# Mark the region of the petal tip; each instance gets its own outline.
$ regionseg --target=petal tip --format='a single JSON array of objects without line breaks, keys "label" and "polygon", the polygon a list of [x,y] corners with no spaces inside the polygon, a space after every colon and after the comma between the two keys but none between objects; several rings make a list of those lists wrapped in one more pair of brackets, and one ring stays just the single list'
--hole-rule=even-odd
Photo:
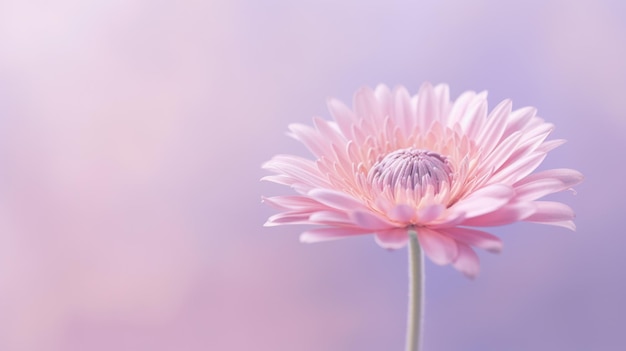
[{"label": "petal tip", "polygon": [[375,242],[381,247],[389,251],[393,251],[402,248],[406,246],[408,242],[408,234],[406,228],[399,228],[381,232],[376,232],[374,236]]}]

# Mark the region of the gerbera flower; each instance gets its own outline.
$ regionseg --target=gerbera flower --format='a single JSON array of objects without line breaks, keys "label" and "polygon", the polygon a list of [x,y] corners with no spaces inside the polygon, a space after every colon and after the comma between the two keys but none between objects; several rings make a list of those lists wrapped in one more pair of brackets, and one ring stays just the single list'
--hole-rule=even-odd
[{"label": "gerbera flower", "polygon": [[264,201],[283,211],[269,219],[266,225],[309,224],[325,226],[306,231],[301,236],[302,242],[317,242],[374,233],[377,243],[384,248],[395,249],[405,246],[409,239],[408,230],[415,230],[421,247],[432,261],[441,265],[450,264],[471,278],[479,273],[479,261],[473,247],[495,252],[501,251],[502,243],[499,238],[482,230],[470,228],[506,225],[520,220],[561,226],[574,230],[574,213],[567,205],[557,202],[537,200],[546,195],[568,189],[582,181],[582,174],[572,169],[554,169],[531,174],[539,165],[549,151],[562,144],[564,140],[545,141],[553,129],[553,125],[536,116],[536,109],[529,107],[513,110],[511,100],[502,101],[488,113],[487,93],[464,92],[456,101],[450,101],[448,85],[433,86],[426,82],[412,98],[403,86],[392,90],[381,84],[374,90],[364,87],[355,94],[352,109],[332,98],[327,105],[335,121],[314,118],[314,127],[298,124],[289,125],[290,135],[305,144],[314,156],[314,160],[291,155],[277,155],[262,166],[275,174],[262,179],[292,187],[299,195],[267,197]]}]

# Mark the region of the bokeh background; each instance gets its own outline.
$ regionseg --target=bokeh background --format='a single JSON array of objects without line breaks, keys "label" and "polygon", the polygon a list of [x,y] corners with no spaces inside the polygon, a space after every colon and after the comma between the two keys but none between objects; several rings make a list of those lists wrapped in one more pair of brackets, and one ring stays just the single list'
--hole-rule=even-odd
[{"label": "bokeh background", "polygon": [[423,81],[450,83],[453,98],[466,90],[488,90],[492,107],[504,98],[513,98],[514,107],[536,106],[541,116],[558,126],[552,137],[570,141],[550,154],[542,168],[569,167],[587,175],[576,196],[569,192],[552,197],[569,203],[577,212],[578,231],[523,223],[492,230],[504,239],[506,249],[499,255],[483,254],[480,278],[472,282],[451,268],[427,264],[425,351],[624,350],[626,237],[624,233],[626,118],[626,7],[622,1],[445,1],[133,0],[1,0],[0,5],[0,351],[229,350],[240,351],[403,350],[407,292],[406,250],[391,252],[380,249],[370,236],[311,246],[298,243],[299,227],[263,228],[262,223],[275,211],[261,204],[261,195],[287,194],[290,190],[262,181],[261,164],[277,152],[309,156],[305,148],[284,135],[289,122],[309,123],[315,114],[328,118],[324,101],[331,96],[348,102],[360,85],[405,85],[414,93]]}]

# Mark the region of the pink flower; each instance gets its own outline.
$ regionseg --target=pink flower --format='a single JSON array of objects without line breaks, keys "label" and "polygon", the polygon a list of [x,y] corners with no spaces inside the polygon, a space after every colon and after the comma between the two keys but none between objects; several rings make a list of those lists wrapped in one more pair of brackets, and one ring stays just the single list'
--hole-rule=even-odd
[{"label": "pink flower", "polygon": [[392,91],[382,84],[374,90],[364,87],[355,94],[352,110],[337,100],[329,99],[328,106],[335,121],[314,118],[315,127],[298,124],[289,125],[290,135],[305,144],[317,159],[311,160],[291,155],[277,155],[262,166],[275,174],[262,179],[292,187],[299,195],[264,198],[265,202],[283,211],[267,220],[266,225],[309,224],[325,226],[304,232],[300,237],[302,242],[317,242],[374,233],[377,244],[385,248],[396,249],[407,245],[409,228],[417,231],[420,246],[432,261],[441,265],[449,264],[470,277],[478,275],[479,263],[474,247],[497,253],[502,249],[502,242],[498,237],[473,227],[499,226],[519,221],[527,221],[561,226],[574,230],[574,214],[570,207],[559,202],[537,201],[543,196],[568,189],[582,181],[582,174],[572,169],[554,169],[531,174],[541,163],[549,151],[564,143],[564,139],[545,141],[554,126],[536,116],[536,109],[529,107],[513,110],[510,99],[503,101],[488,113],[486,93],[465,92],[455,101],[450,101],[448,85],[433,86],[426,82],[412,98],[403,86]]}]

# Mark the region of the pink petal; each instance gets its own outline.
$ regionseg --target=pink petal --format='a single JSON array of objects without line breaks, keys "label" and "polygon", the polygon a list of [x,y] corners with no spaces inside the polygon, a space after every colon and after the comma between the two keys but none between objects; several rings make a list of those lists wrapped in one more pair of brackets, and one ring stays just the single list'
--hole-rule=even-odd
[{"label": "pink petal", "polygon": [[328,161],[329,163],[332,162],[337,170],[346,173],[342,176],[348,179],[354,177],[353,170],[353,162],[349,158],[347,146],[348,142],[339,146],[336,144],[331,145],[334,155],[336,159],[333,161]]},{"label": "pink petal", "polygon": [[372,233],[361,228],[337,227],[332,228],[321,228],[309,230],[302,233],[300,237],[300,241],[304,243],[312,243],[335,240],[343,238],[350,237],[367,234],[371,234]]},{"label": "pink petal", "polygon": [[501,184],[493,184],[478,190],[471,194],[466,198],[461,200],[451,208],[456,212],[465,212],[465,218],[470,218],[482,215],[496,210],[508,203],[515,193],[511,187]]},{"label": "pink petal", "polygon": [[556,139],[558,140],[553,140],[547,141],[541,144],[537,149],[537,151],[544,152],[548,152],[552,150],[565,143],[566,143],[566,140],[562,139]]},{"label": "pink petal", "polygon": [[539,137],[544,139],[551,134],[555,127],[553,124],[545,122],[542,118],[536,117],[530,121],[529,125],[525,128],[528,139],[534,139],[535,137]]},{"label": "pink petal", "polygon": [[511,112],[507,126],[506,130],[504,132],[503,137],[506,137],[511,134],[515,132],[523,129],[526,125],[536,114],[537,110],[532,107],[524,107]]},{"label": "pink petal", "polygon": [[536,210],[534,214],[527,218],[527,220],[538,221],[554,221],[569,220],[573,219],[575,215],[573,211],[569,206],[559,202],[547,201],[535,201]]},{"label": "pink petal", "polygon": [[288,127],[291,133],[289,135],[301,142],[309,149],[309,151],[319,158],[326,155],[330,154],[331,150],[329,144],[326,139],[321,136],[318,131],[311,127],[306,125],[300,124],[290,124]]},{"label": "pink petal", "polygon": [[337,226],[351,226],[353,223],[351,219],[344,212],[330,211],[318,211],[311,214],[309,218],[309,222],[320,225]]},{"label": "pink petal", "polygon": [[517,182],[514,186],[516,187],[530,183],[538,180],[545,179],[556,179],[560,181],[564,186],[564,190],[571,187],[581,183],[584,177],[581,173],[575,170],[571,169],[552,169],[532,174],[521,180]]},{"label": "pink petal", "polygon": [[538,199],[546,195],[561,191],[566,189],[569,187],[564,187],[562,182],[556,179],[551,179],[541,179],[533,181],[515,188],[516,196],[516,201],[530,201]]},{"label": "pink petal", "polygon": [[333,127],[334,123],[333,122],[329,122],[319,117],[314,117],[313,121],[320,135],[327,143],[331,143],[337,145],[344,145],[347,141],[345,137],[338,130]]},{"label": "pink petal", "polygon": [[501,183],[513,183],[525,177],[537,168],[544,160],[547,154],[542,152],[538,152],[521,158],[511,164],[506,166],[501,170],[494,174],[491,180],[492,182]]},{"label": "pink petal", "polygon": [[453,267],[455,268],[471,279],[473,279],[479,274],[480,266],[479,259],[475,252],[467,245],[458,242],[458,254],[456,258],[453,263]]},{"label": "pink petal", "polygon": [[466,220],[465,213],[463,212],[457,212],[450,209],[445,209],[443,214],[438,218],[429,223],[428,222],[428,227],[435,228],[435,229],[440,228],[445,228],[458,226]]},{"label": "pink petal", "polygon": [[356,165],[357,164],[362,161],[362,157],[355,142],[351,139],[346,145],[346,154],[351,162]]},{"label": "pink petal", "polygon": [[[296,181],[296,183],[306,184],[317,187],[327,187],[331,185],[328,182],[322,175],[314,162],[310,160],[301,157],[290,155],[278,155],[262,165],[262,168],[278,174],[283,177],[286,176]],[[274,181],[274,178],[266,177],[262,179]]]},{"label": "pink petal", "polygon": [[414,130],[414,111],[411,104],[411,99],[409,94],[404,87],[399,87],[394,90],[394,108],[395,116],[397,120],[396,124],[400,126],[400,130],[403,132],[405,140],[410,135],[410,131]]},{"label": "pink petal", "polygon": [[467,132],[467,135],[471,138],[475,138],[478,132],[485,122],[485,118],[487,117],[487,103],[485,99],[488,93],[484,92],[477,94],[471,90],[460,95],[454,103],[450,112],[446,126],[449,127],[454,127],[457,123],[461,125],[463,130]]},{"label": "pink petal", "polygon": [[361,126],[362,131],[369,135],[375,135],[377,130],[380,130],[382,126],[382,112],[375,95],[371,88],[367,87],[361,87],[356,93],[353,100],[354,110],[356,114],[361,120],[362,125]]},{"label": "pink petal", "polygon": [[435,263],[441,265],[449,264],[456,259],[458,252],[457,244],[455,240],[451,238],[441,234],[438,232],[425,227],[420,227],[416,229],[420,245],[423,249],[426,255]]},{"label": "pink petal", "polygon": [[262,201],[278,209],[286,210],[305,209],[324,209],[325,207],[316,201],[308,197],[302,196],[276,196],[274,197],[262,197]]},{"label": "pink petal", "polygon": [[[297,183],[299,183],[297,180],[292,177],[284,175],[268,175],[270,176],[265,176],[260,179],[261,181],[265,181],[272,182],[278,184],[291,186]],[[309,186],[309,190],[314,187]]]},{"label": "pink petal", "polygon": [[496,146],[494,150],[490,153],[485,161],[486,163],[485,167],[490,168],[496,170],[500,169],[511,157],[515,153],[519,150],[519,143],[523,136],[522,131],[518,131],[513,133]]},{"label": "pink petal", "polygon": [[576,231],[576,226],[573,220],[567,220],[565,221],[545,222],[536,222],[536,221],[533,223],[537,223],[549,225],[562,227],[568,229],[572,231]]},{"label": "pink petal", "polygon": [[420,224],[426,224],[435,220],[444,212],[445,206],[439,204],[430,205],[425,207],[421,209],[417,212],[417,217]]},{"label": "pink petal", "polygon": [[436,101],[436,105],[438,112],[437,119],[441,119],[444,116],[448,116],[449,111],[451,106],[450,105],[450,98],[449,89],[448,85],[444,84],[439,84],[433,88],[435,96]]},{"label": "pink petal", "polygon": [[473,100],[476,95],[475,91],[466,91],[459,96],[454,102],[453,104],[447,120],[448,124],[446,125],[449,127],[455,126],[454,125],[464,118],[467,109],[469,105]]},{"label": "pink petal", "polygon": [[429,129],[431,124],[436,118],[438,115],[437,107],[435,99],[432,85],[429,82],[423,83],[418,92],[417,107],[417,116],[418,128],[421,133],[423,133]]},{"label": "pink petal", "polygon": [[358,210],[351,213],[351,217],[354,223],[358,226],[362,228],[366,228],[373,231],[383,229],[387,229],[395,227],[395,225],[385,220],[379,216],[369,211],[364,211]]},{"label": "pink petal", "polygon": [[395,228],[389,230],[376,233],[375,238],[376,242],[382,247],[388,249],[399,249],[407,245],[408,239],[408,228]]},{"label": "pink petal", "polygon": [[[520,133],[523,135],[516,144],[516,148],[514,152],[510,154],[504,162],[501,162],[501,166],[497,168],[495,173],[498,173],[508,168],[511,168],[513,164],[518,164],[524,160],[526,160],[533,155],[546,153],[548,152],[540,149],[541,145],[551,132],[551,129],[545,127],[541,129],[537,128],[533,131],[521,130],[515,133]],[[517,177],[516,180],[528,175],[527,173]],[[542,133],[534,134],[538,130],[542,131]]]},{"label": "pink petal", "polygon": [[468,245],[480,248],[491,252],[498,253],[502,251],[502,243],[501,239],[489,233],[482,231],[473,229],[458,227],[452,228],[440,229],[440,232],[453,238],[458,241]]},{"label": "pink petal", "polygon": [[392,111],[393,101],[393,97],[392,93],[388,87],[384,84],[380,84],[375,87],[374,94],[380,106],[381,112],[383,117],[393,117]]},{"label": "pink petal", "polygon": [[296,212],[285,212],[274,215],[269,218],[264,224],[265,227],[276,226],[286,224],[310,224],[309,220],[310,212],[306,211],[300,211]]},{"label": "pink petal", "polygon": [[310,191],[307,195],[319,202],[333,208],[344,210],[352,210],[360,208],[363,208],[363,204],[357,200],[350,196],[344,193],[337,191],[329,189],[322,189],[318,188]]},{"label": "pink petal", "polygon": [[487,152],[490,152],[501,140],[512,109],[512,103],[509,99],[503,101],[494,108],[489,115],[486,122],[479,135],[477,143]]},{"label": "pink petal", "polygon": [[413,207],[408,205],[401,204],[396,206],[390,211],[388,215],[391,220],[398,222],[404,223],[408,223],[412,221],[416,215],[416,211]]},{"label": "pink petal", "polygon": [[330,112],[334,119],[337,123],[344,136],[352,138],[352,127],[356,119],[354,113],[346,105],[339,101],[335,99],[330,99],[327,101],[327,105]]},{"label": "pink petal", "polygon": [[565,227],[574,230],[573,222],[571,222],[575,216],[573,210],[568,206],[560,202],[544,201],[535,201],[536,210],[534,214],[524,220],[531,222],[556,225]]},{"label": "pink petal", "polygon": [[468,137],[472,139],[476,138],[478,133],[484,125],[486,120],[487,114],[487,108],[486,93],[479,93],[469,106],[465,116],[459,121],[465,132]]},{"label": "pink petal", "polygon": [[497,226],[514,223],[518,221],[524,220],[535,212],[535,205],[531,202],[520,202],[518,203],[510,203],[492,212],[479,216],[463,220],[459,225],[484,227],[493,226]]}]

